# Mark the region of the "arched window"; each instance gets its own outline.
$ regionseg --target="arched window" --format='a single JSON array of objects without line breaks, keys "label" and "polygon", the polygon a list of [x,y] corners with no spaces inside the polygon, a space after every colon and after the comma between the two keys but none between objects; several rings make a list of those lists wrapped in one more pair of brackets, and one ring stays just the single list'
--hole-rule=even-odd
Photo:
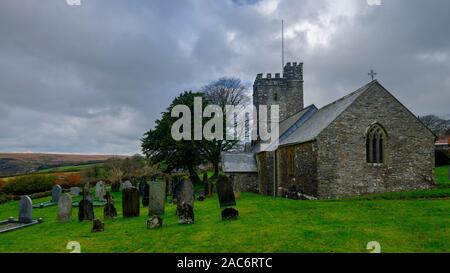
[{"label": "arched window", "polygon": [[368,163],[383,163],[385,159],[385,148],[387,137],[385,130],[378,124],[374,124],[368,129],[366,137],[366,159]]},{"label": "arched window", "polygon": [[278,94],[276,93],[274,93],[274,101],[278,101]]}]

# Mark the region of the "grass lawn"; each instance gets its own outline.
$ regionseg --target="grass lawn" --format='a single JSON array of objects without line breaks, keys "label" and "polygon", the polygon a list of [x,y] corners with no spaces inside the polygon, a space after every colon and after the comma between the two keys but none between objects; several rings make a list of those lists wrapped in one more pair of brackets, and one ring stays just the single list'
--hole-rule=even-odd
[{"label": "grass lawn", "polygon": [[[115,220],[105,222],[105,231],[101,233],[91,233],[92,222],[77,222],[77,208],[73,210],[73,223],[60,224],[56,222],[56,206],[32,211],[35,218],[43,217],[45,223],[0,235],[0,252],[69,252],[65,245],[70,241],[80,241],[82,252],[272,252],[368,252],[365,247],[369,241],[379,241],[382,252],[450,252],[450,197],[449,181],[437,170],[439,178],[440,188],[435,190],[369,196],[338,200],[316,201],[300,201],[243,193],[237,203],[240,214],[240,220],[229,222],[223,222],[220,217],[220,209],[216,197],[195,203],[195,224],[187,226],[178,225],[174,205],[167,203],[163,228],[156,230],[146,230],[147,209],[141,208],[141,217],[125,219],[121,217],[121,194],[115,194],[119,217]],[[0,206],[0,219],[5,219],[10,215],[17,217],[18,202],[10,202]],[[101,208],[95,208],[96,216],[102,218],[103,213]],[[45,198],[33,201],[36,203],[50,199]]]}]

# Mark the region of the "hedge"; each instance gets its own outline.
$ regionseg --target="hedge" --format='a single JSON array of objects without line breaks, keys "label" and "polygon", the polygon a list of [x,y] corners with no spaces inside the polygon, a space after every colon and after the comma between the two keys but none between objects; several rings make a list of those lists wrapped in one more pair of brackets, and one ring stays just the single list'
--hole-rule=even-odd
[{"label": "hedge", "polygon": [[4,193],[12,195],[27,195],[35,193],[44,192],[51,190],[54,184],[58,177],[51,175],[33,175],[31,176],[27,176],[19,177],[11,179],[6,183],[2,186],[1,191]]}]

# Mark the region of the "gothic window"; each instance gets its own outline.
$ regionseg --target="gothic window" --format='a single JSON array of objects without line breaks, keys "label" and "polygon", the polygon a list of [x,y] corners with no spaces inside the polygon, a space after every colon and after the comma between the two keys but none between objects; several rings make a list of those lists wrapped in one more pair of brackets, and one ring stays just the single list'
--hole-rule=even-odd
[{"label": "gothic window", "polygon": [[385,159],[385,148],[387,137],[386,133],[382,127],[377,124],[373,124],[369,129],[366,136],[366,161],[369,163],[383,163]]},{"label": "gothic window", "polygon": [[274,93],[274,101],[278,101],[278,94],[276,93]]}]

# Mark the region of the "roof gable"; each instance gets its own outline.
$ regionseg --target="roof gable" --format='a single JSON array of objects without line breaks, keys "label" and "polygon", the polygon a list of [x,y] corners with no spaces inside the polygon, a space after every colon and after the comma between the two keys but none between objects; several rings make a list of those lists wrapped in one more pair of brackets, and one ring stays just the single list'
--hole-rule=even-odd
[{"label": "roof gable", "polygon": [[368,84],[349,94],[325,106],[320,109],[300,127],[288,137],[280,142],[280,146],[290,145],[295,144],[302,143],[314,140],[322,131],[326,128],[343,112],[362,94],[369,89],[372,85],[377,83],[377,81],[373,81]]}]

